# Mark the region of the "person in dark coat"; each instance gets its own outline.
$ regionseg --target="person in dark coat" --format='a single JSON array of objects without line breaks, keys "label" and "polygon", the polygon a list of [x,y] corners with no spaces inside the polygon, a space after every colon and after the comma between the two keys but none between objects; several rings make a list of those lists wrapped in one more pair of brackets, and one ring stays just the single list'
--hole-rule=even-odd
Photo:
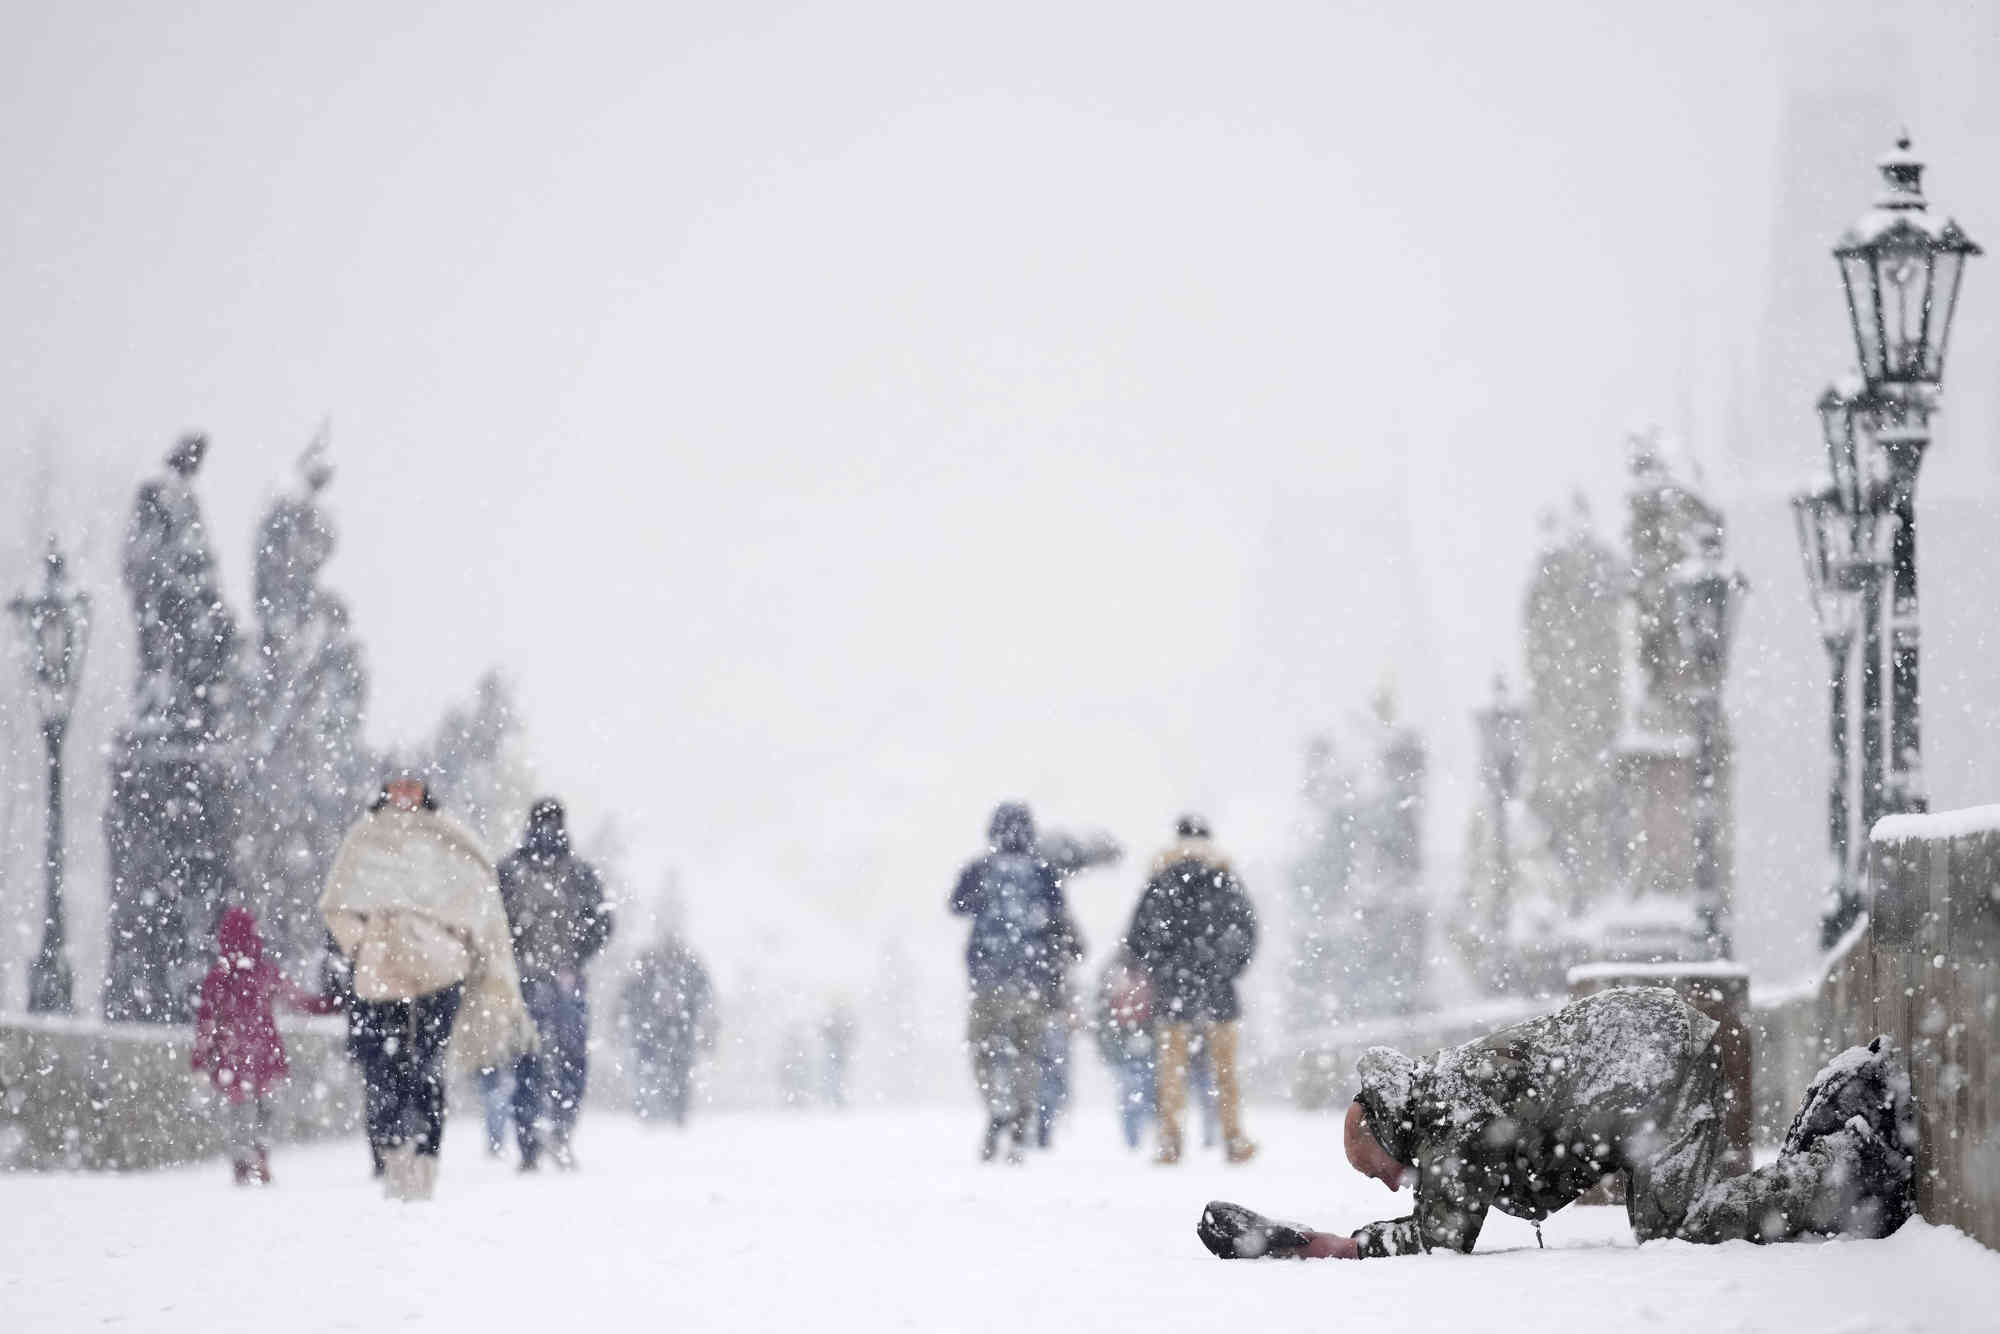
[{"label": "person in dark coat", "polygon": [[1183,1147],[1181,1119],[1185,1106],[1191,1045],[1199,1040],[1205,1050],[1213,1074],[1227,1162],[1243,1163],[1257,1150],[1242,1129],[1237,1060],[1240,1006],[1235,985],[1254,953],[1257,936],[1254,910],[1231,864],[1214,848],[1208,826],[1199,816],[1187,815],[1177,823],[1178,841],[1157,858],[1126,935],[1125,946],[1150,979],[1157,1048],[1158,1163],[1178,1163]]},{"label": "person in dark coat", "polygon": [[992,1161],[1005,1134],[1013,1137],[1008,1162],[1020,1162],[1038,1100],[1042,1055],[1052,1019],[1064,1002],[1068,969],[1083,957],[1082,942],[1068,911],[1057,870],[1037,854],[1033,819],[1026,805],[1010,802],[997,806],[989,825],[989,851],[963,868],[950,900],[951,912],[973,919],[966,955],[970,990],[968,1033],[977,1084],[985,1100],[988,1117],[981,1149],[982,1160]]},{"label": "person in dark coat", "polygon": [[686,1123],[693,1084],[693,1068],[699,1053],[714,1048],[715,1029],[711,982],[704,965],[671,928],[635,959],[620,995],[619,1022],[633,1055],[635,1110],[642,1120],[671,1120],[677,1127]]},{"label": "person in dark coat", "polygon": [[1370,1048],[1357,1063],[1361,1087],[1345,1118],[1345,1146],[1350,1165],[1394,1190],[1414,1178],[1412,1213],[1340,1236],[1264,1220],[1238,1206],[1214,1202],[1205,1211],[1197,1234],[1222,1259],[1265,1255],[1316,1258],[1361,1258],[1472,1250],[1491,1209],[1537,1223],[1615,1173],[1625,1177],[1627,1214],[1637,1239],[1778,1241],[1813,1233],[1884,1236],[1908,1218],[1916,1138],[1907,1080],[1885,1038],[1844,1053],[1818,1075],[1776,1164],[1742,1176],[1717,1180],[1722,1165],[1724,1089],[1715,1023],[1665,988],[1613,988],[1573,1002],[1556,1012],[1419,1061],[1385,1047]]},{"label": "person in dark coat", "polygon": [[541,1038],[541,1051],[520,1056],[516,1065],[513,1104],[522,1171],[536,1169],[541,1149],[537,1123],[545,1111],[550,1127],[550,1153],[559,1168],[573,1167],[572,1133],[587,1085],[588,1009],[584,970],[611,937],[613,921],[597,871],[572,852],[561,803],[551,796],[534,803],[521,847],[499,863],[499,885],[512,936],[522,995]]}]

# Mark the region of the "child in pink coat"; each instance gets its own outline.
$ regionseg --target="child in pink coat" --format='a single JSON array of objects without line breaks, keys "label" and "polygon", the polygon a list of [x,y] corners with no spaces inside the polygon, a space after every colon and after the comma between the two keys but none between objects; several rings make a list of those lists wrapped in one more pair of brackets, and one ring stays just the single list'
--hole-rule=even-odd
[{"label": "child in pink coat", "polygon": [[202,982],[191,1065],[208,1073],[219,1095],[219,1110],[237,1184],[269,1184],[271,1178],[266,1140],[270,1118],[269,1095],[285,1080],[289,1065],[274,1013],[279,1003],[295,1011],[322,1014],[334,1011],[334,1001],[309,993],[286,977],[266,956],[253,914],[241,907],[225,910],[217,931],[218,958]]}]

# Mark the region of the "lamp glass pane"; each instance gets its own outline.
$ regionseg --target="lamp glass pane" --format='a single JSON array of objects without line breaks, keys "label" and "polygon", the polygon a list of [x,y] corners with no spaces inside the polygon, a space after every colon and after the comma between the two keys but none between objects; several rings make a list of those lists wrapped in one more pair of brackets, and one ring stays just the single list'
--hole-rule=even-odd
[{"label": "lamp glass pane", "polygon": [[1866,254],[1843,254],[1839,258],[1843,281],[1846,286],[1858,357],[1864,377],[1872,382],[1882,379],[1881,345],[1878,330],[1873,269]]},{"label": "lamp glass pane", "polygon": [[1925,377],[1932,382],[1941,381],[1950,321],[1963,271],[1965,252],[1952,248],[1938,251],[1934,257],[1930,301],[1926,316],[1925,347],[1926,362]]},{"label": "lamp glass pane", "polygon": [[1900,239],[1884,244],[1877,252],[1875,265],[1885,344],[1883,351],[1884,378],[1902,382],[1920,377],[1924,368],[1923,345],[1925,299],[1928,288],[1931,252],[1927,246],[1914,246]]}]

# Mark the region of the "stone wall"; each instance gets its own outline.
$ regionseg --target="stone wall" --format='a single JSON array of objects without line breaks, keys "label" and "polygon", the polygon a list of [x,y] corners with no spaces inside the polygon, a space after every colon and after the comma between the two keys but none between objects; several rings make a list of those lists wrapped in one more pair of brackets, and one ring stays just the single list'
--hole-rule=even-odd
[{"label": "stone wall", "polygon": [[[19,1015],[0,1017],[0,1170],[140,1170],[195,1162],[222,1152],[210,1081],[189,1068],[190,1031],[183,1027],[101,1023],[74,1019]],[[361,1089],[344,1051],[344,1024],[337,1018],[282,1022],[293,1077],[275,1099],[273,1141],[294,1142],[356,1132],[360,1123]]]}]

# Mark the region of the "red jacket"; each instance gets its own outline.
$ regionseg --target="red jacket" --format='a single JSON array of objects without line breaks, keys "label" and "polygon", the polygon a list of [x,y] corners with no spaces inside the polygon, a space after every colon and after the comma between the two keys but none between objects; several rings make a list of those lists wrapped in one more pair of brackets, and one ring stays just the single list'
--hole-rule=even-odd
[{"label": "red jacket", "polygon": [[289,979],[263,953],[263,945],[253,915],[243,908],[226,909],[217,928],[218,958],[202,982],[191,1066],[208,1072],[218,1091],[232,1101],[241,1101],[247,1092],[263,1096],[285,1078],[288,1069],[284,1046],[274,1018],[277,1004],[308,1013],[331,1013],[335,1002],[307,992]]}]

